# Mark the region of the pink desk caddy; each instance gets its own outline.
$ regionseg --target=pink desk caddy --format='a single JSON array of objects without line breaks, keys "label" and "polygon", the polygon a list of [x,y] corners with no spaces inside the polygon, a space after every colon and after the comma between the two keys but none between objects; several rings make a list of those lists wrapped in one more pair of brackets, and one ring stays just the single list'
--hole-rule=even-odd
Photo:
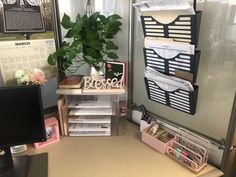
[{"label": "pink desk caddy", "polygon": [[167,142],[165,143],[148,134],[148,130],[150,129],[153,124],[153,123],[148,126],[146,125],[148,124],[145,124],[143,125],[142,134],[141,138],[143,142],[150,146],[161,153],[166,153],[167,148],[169,145],[171,141],[171,139]]},{"label": "pink desk caddy", "polygon": [[37,149],[48,145],[59,141],[60,139],[59,128],[58,124],[58,120],[54,117],[50,118],[49,118],[45,120],[45,125],[47,141],[44,142],[34,143],[35,148]]}]

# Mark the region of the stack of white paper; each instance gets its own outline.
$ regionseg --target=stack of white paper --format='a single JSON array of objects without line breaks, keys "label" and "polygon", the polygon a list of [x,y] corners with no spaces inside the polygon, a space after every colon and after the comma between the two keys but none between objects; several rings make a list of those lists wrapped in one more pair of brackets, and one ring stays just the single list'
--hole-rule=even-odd
[{"label": "stack of white paper", "polygon": [[[138,3],[133,4],[133,6],[137,8],[143,16],[152,16],[154,19],[163,24],[168,24],[175,20],[179,15],[194,15],[195,13],[195,11],[192,5],[190,5],[188,1],[184,0],[158,0],[154,1],[146,1]],[[186,23],[184,22],[181,24],[183,25]]]},{"label": "stack of white paper", "polygon": [[96,100],[81,100],[83,101],[77,100],[73,100],[69,103],[68,108],[111,108],[112,106],[112,104],[111,97],[106,95],[105,96],[103,95],[98,95]]},{"label": "stack of white paper", "polygon": [[134,7],[141,11],[154,11],[171,10],[186,10],[186,13],[191,14],[195,14],[195,12],[193,8],[189,3],[188,1],[184,0],[158,0],[154,1],[145,1],[133,4]]},{"label": "stack of white paper", "polygon": [[168,59],[168,58],[172,58],[176,56],[181,53],[184,54],[189,54],[194,55],[195,53],[195,46],[188,43],[180,42],[175,42],[171,39],[165,40],[167,39],[151,37],[146,37],[144,43],[145,48],[153,49],[154,51],[162,57]]},{"label": "stack of white paper", "polygon": [[161,73],[157,71],[150,67],[146,67],[145,72],[145,77],[149,80],[153,81],[160,87],[164,90],[167,91],[174,91],[178,89],[180,89],[188,91],[194,91],[194,89],[191,83],[188,81],[172,76],[168,76]]}]

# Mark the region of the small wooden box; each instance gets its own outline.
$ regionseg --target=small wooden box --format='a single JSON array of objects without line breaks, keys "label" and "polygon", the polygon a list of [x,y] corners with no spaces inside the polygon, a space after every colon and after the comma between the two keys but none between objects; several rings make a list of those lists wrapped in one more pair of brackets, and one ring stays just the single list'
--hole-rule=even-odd
[{"label": "small wooden box", "polygon": [[45,142],[34,143],[34,145],[36,149],[46,146],[55,142],[58,142],[60,139],[59,128],[58,124],[58,120],[54,117],[50,118],[49,118],[45,120],[45,124],[46,134],[47,141]]}]

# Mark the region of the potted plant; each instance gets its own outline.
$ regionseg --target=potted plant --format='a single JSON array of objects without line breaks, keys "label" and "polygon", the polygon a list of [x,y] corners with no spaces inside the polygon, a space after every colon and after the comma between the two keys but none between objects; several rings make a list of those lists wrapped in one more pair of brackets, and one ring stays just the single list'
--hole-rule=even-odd
[{"label": "potted plant", "polygon": [[[121,29],[122,24],[120,21],[121,17],[119,15],[115,14],[106,17],[98,12],[96,12],[89,16],[86,15],[82,16],[78,14],[75,22],[71,21],[70,17],[64,13],[61,23],[62,27],[68,30],[63,40],[62,45],[57,51],[49,55],[48,60],[49,65],[55,65],[57,62],[57,58],[62,61],[62,67],[58,69],[60,69],[63,71],[69,70],[70,72],[74,72],[79,69],[80,66],[86,64],[86,63],[97,70],[100,70],[105,62],[110,59],[114,60],[118,58],[116,52],[118,49],[118,47],[112,40],[115,36]],[[76,70],[71,71],[69,67],[75,64],[78,64]]]}]

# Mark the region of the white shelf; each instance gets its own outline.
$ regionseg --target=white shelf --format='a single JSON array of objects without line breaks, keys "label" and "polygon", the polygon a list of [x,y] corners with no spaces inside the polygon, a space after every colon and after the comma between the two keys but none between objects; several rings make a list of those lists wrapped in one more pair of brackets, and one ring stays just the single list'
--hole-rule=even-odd
[{"label": "white shelf", "polygon": [[84,115],[79,115],[81,116],[70,117],[69,116],[68,123],[111,123],[111,116],[106,116],[102,115],[98,116]]},{"label": "white shelf", "polygon": [[111,132],[109,131],[87,131],[85,132],[69,132],[69,136],[110,136],[111,134]]},{"label": "white shelf", "polygon": [[88,132],[86,131],[111,131],[111,124],[109,123],[96,123],[92,124],[88,123],[90,124],[84,123],[71,123],[73,124],[69,124],[69,129],[68,127],[69,132],[76,131],[80,132],[84,131]]},{"label": "white shelf", "polygon": [[111,98],[110,96],[104,96],[98,95],[100,96],[95,96],[98,98],[94,100],[82,100],[84,101],[77,100],[73,100],[68,104],[68,108],[110,108],[112,107],[112,103]]},{"label": "white shelf", "polygon": [[64,95],[117,95],[124,94],[126,93],[125,88],[121,89],[57,89],[56,92],[57,94]]}]

